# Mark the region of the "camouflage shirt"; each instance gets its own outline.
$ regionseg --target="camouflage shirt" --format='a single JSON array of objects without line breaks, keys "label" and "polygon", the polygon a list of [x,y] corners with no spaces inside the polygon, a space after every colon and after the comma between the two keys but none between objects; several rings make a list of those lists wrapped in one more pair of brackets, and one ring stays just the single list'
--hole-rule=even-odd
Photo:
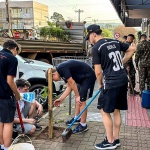
[{"label": "camouflage shirt", "polygon": [[150,66],[150,42],[145,40],[143,41],[139,44],[138,43],[137,50],[135,55],[135,59],[136,67],[138,67],[138,63],[140,62],[140,66],[142,66],[146,67]]}]

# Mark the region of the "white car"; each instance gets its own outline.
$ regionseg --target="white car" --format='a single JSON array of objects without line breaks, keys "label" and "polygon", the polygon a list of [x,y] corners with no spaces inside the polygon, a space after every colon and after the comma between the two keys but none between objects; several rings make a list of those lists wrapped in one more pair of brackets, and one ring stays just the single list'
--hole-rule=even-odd
[{"label": "white car", "polygon": [[[45,76],[45,71],[49,68],[53,68],[53,66],[47,63],[40,61],[28,59],[22,57],[18,55],[16,57],[18,60],[18,69],[17,73],[19,77],[15,77],[18,78],[22,78],[29,81],[31,84],[30,91],[34,91],[35,92],[37,101],[39,101],[44,107],[47,103],[47,94],[44,93],[46,92],[44,87],[47,87],[48,85],[48,83]],[[63,88],[64,82],[65,81],[60,81],[58,82],[53,82],[53,93],[55,93],[57,95],[61,93]],[[0,50],[2,50],[2,48],[4,47],[0,46]]]}]

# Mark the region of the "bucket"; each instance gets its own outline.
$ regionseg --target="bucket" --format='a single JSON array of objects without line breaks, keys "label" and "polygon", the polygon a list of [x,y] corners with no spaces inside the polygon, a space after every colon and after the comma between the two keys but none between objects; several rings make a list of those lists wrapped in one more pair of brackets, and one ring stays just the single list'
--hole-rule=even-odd
[{"label": "bucket", "polygon": [[[26,135],[20,135],[16,137],[9,148],[7,149],[10,150],[35,150],[34,145],[33,147],[32,142],[30,138]],[[20,143],[22,142],[18,143],[20,140],[21,142],[22,137],[24,142],[25,143]]]},{"label": "bucket", "polygon": [[142,107],[145,108],[149,109],[150,107],[150,91],[144,90],[142,93]]},{"label": "bucket", "polygon": [[15,144],[8,148],[10,149],[7,150],[35,150],[34,146],[32,144],[26,143],[17,143],[19,144]]}]

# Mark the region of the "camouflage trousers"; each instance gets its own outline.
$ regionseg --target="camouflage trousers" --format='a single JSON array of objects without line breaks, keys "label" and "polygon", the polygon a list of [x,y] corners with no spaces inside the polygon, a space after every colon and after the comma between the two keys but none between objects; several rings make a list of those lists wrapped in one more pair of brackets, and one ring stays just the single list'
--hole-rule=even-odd
[{"label": "camouflage trousers", "polygon": [[139,82],[140,84],[139,85],[141,93],[144,89],[145,91],[145,84],[147,81],[147,90],[150,90],[150,67],[144,67],[140,66],[139,69]]},{"label": "camouflage trousers", "polygon": [[[132,91],[131,84],[132,83],[133,89],[135,88],[135,85],[137,85],[135,84],[135,73],[136,73],[134,68],[130,68],[130,70],[129,70],[129,76],[130,76],[130,79],[131,81],[129,82],[130,91]],[[130,82],[132,82],[130,83]],[[127,70],[126,70],[127,71]]]}]

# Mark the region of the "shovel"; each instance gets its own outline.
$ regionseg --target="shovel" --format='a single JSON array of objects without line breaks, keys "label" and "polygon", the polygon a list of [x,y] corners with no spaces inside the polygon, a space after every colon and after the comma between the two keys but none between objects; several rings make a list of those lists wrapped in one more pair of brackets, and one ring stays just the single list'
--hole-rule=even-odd
[{"label": "shovel", "polygon": [[62,139],[64,143],[69,139],[72,134],[73,133],[71,128],[77,119],[79,119],[79,118],[82,114],[89,106],[97,96],[100,92],[102,90],[98,90],[95,95],[94,95],[86,106],[79,114],[69,126],[63,131],[62,135]]}]

